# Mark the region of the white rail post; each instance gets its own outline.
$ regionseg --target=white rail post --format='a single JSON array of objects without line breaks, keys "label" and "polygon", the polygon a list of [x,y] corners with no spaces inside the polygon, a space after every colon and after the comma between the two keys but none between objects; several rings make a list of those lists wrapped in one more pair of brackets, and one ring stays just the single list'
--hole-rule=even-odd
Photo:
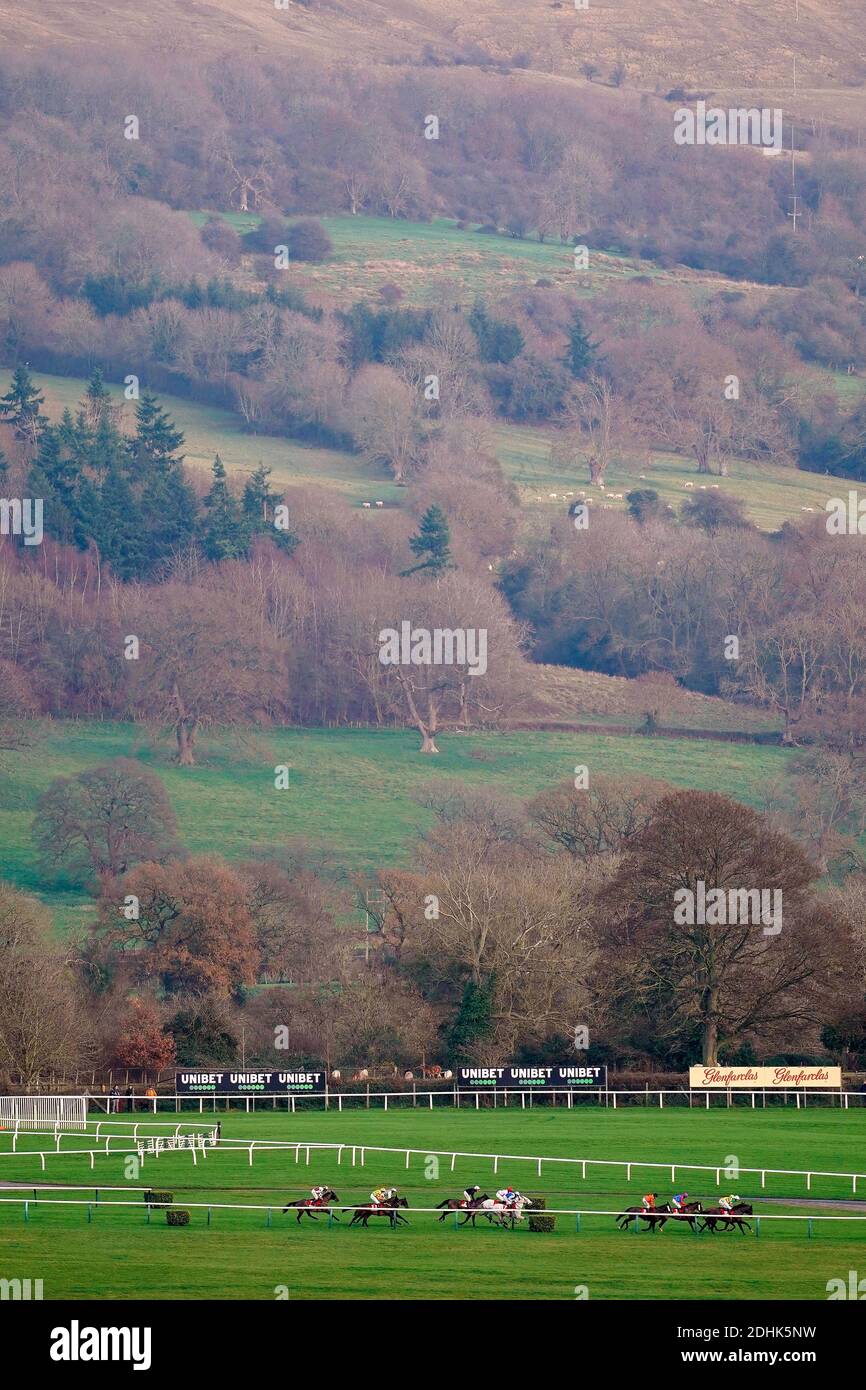
[{"label": "white rail post", "polygon": [[249,1166],[253,1166],[253,1151],[254,1145],[252,1142],[249,1147]]},{"label": "white rail post", "polygon": [[410,1164],[410,1152],[407,1148],[406,1152],[405,1167],[408,1171]]}]

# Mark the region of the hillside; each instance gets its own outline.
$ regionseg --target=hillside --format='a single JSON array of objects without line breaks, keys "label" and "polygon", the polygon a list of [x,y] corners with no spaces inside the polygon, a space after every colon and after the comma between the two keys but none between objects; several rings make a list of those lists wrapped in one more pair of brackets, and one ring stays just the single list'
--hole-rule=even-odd
[{"label": "hillside", "polygon": [[[86,919],[93,903],[80,890],[46,879],[38,869],[30,827],[36,799],[56,776],[70,776],[114,757],[137,757],[161,775],[178,819],[180,838],[190,851],[239,859],[298,840],[306,841],[343,876],[409,862],[411,844],[433,819],[418,800],[443,779],[458,779],[461,785],[525,799],[570,776],[578,760],[599,773],[618,775],[643,774],[680,785],[712,789],[759,806],[769,784],[783,772],[791,753],[780,748],[714,743],[691,740],[545,732],[444,734],[436,760],[419,757],[417,734],[409,730],[284,729],[209,738],[203,742],[199,767],[181,770],[170,760],[171,742],[141,726],[119,723],[71,721],[46,723],[33,729],[39,756],[34,757],[32,747],[0,754],[0,842],[4,847],[4,879],[50,903],[59,926],[68,929]],[[272,771],[276,762],[290,765],[290,788],[275,792]],[[597,692],[606,678],[593,678]]]},{"label": "hillside", "polygon": [[[285,486],[303,484],[329,487],[354,507],[375,497],[390,506],[406,505],[407,490],[396,485],[381,469],[368,468],[359,457],[340,450],[307,446],[285,437],[245,433],[239,416],[227,410],[200,404],[159,392],[160,399],[184,433],[186,461],[194,468],[209,469],[217,451],[230,472],[248,475],[261,461],[271,468],[274,482]],[[573,496],[588,491],[584,471],[572,476],[550,459],[550,433],[541,428],[497,424],[492,429],[492,443],[505,472],[517,487],[523,510],[539,516],[565,508]],[[786,520],[796,521],[823,509],[828,496],[836,496],[844,483],[794,469],[736,461],[720,486],[741,495],[754,522],[764,529],[776,529]],[[671,505],[678,506],[688,492],[687,482],[698,488],[693,460],[671,454],[645,451],[621,456],[611,465],[607,477],[608,492],[615,495],[643,485],[642,476]],[[57,420],[65,407],[74,408],[85,392],[85,380],[35,373],[49,416]],[[594,488],[595,504],[624,511],[627,502],[613,495],[608,501]],[[7,390],[11,373],[0,369],[0,392]],[[116,399],[123,399],[120,387],[111,387]],[[131,423],[132,407],[126,404],[126,416]]]},{"label": "hillside", "polygon": [[127,0],[106,0],[70,7],[65,0],[44,0],[35,14],[11,3],[0,5],[0,35],[29,49],[52,42],[92,44],[108,39],[170,52],[188,49],[328,55],[336,51],[376,60],[414,62],[427,44],[447,58],[476,43],[500,61],[527,52],[541,70],[570,73],[589,58],[600,64],[624,61],[635,82],[648,87],[674,80],[717,87],[784,83],[790,78],[792,56],[799,57],[801,86],[828,87],[861,83],[866,52],[863,0],[750,0],[720,6],[707,0],[658,0],[650,9],[638,0],[592,0],[585,12],[552,0],[476,0],[470,7],[456,0],[289,0],[284,10],[246,0],[153,0],[145,7],[130,5]]},{"label": "hillside", "polygon": [[7,1],[0,5],[0,41],[30,52],[48,46],[73,46],[86,52],[108,41],[179,58],[191,50],[205,58],[228,53],[283,60],[294,54],[326,60],[339,51],[360,64],[417,64],[431,53],[441,62],[491,59],[504,64],[514,60],[545,79],[583,81],[582,66],[591,61],[603,82],[618,63],[623,65],[628,85],[659,94],[676,84],[732,98],[762,90],[767,100],[803,117],[824,117],[854,126],[863,118],[866,65],[866,7],[863,0],[744,0],[718,5],[705,0],[658,0],[651,8],[639,0],[592,0],[585,11],[576,11],[570,0],[422,0],[287,0],[286,10],[251,0],[153,0],[145,7],[123,0],[92,0],[72,7],[64,0],[47,0],[31,10]]}]

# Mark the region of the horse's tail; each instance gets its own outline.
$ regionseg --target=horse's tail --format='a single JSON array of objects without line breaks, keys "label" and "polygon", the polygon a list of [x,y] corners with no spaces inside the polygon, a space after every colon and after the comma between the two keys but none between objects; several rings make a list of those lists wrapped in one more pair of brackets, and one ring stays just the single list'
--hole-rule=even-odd
[{"label": "horse's tail", "polygon": [[451,1199],[445,1199],[437,1205],[436,1209],[440,1209],[449,1206]]}]

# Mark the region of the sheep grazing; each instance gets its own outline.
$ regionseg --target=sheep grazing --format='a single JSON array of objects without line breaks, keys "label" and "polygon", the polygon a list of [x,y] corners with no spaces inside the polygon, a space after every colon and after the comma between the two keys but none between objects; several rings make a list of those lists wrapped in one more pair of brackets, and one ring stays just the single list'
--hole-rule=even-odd
[{"label": "sheep grazing", "polygon": [[377,508],[381,508],[384,506],[384,502],[382,500],[378,500],[374,503]]},{"label": "sheep grazing", "polygon": [[683,485],[684,488],[689,489],[693,488],[694,484],[691,482],[685,482]]},{"label": "sheep grazing", "polygon": [[366,509],[370,509],[372,504],[368,501],[362,503],[362,507]]},{"label": "sheep grazing", "polygon": [[714,485],[710,485],[710,488],[714,490],[718,490],[720,485],[716,484],[712,484]]}]

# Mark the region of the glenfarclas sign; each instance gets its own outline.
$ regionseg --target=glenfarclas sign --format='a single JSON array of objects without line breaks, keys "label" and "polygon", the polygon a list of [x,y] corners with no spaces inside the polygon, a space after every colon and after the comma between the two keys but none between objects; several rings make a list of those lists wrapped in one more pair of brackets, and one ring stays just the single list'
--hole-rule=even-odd
[{"label": "glenfarclas sign", "polygon": [[691,1089],[727,1088],[781,1089],[809,1087],[823,1089],[839,1088],[842,1084],[841,1068],[832,1066],[730,1066],[721,1064],[714,1066],[691,1066],[689,1074],[689,1084]]}]

